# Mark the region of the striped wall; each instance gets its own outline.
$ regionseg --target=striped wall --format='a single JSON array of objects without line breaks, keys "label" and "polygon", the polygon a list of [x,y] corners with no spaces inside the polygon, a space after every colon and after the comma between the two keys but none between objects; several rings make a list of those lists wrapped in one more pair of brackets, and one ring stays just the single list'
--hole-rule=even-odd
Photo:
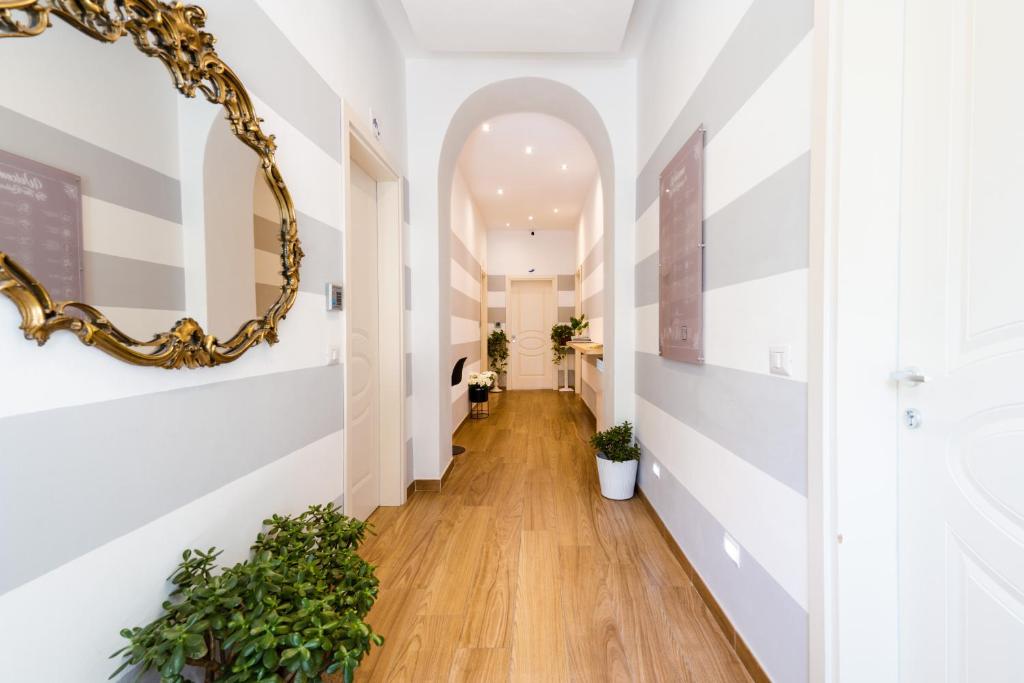
[{"label": "striped wall", "polygon": [[451,429],[453,433],[469,414],[468,378],[471,373],[481,372],[483,365],[481,342],[481,300],[486,260],[486,226],[460,171],[456,170],[453,180],[451,213],[450,282],[451,329],[449,363],[450,368],[461,358],[466,358],[461,384],[451,387],[452,417]]},{"label": "striped wall", "polygon": [[[214,369],[167,371],[131,367],[84,346],[70,335],[57,335],[42,350],[21,338],[15,307],[0,300],[0,363],[5,389],[0,396],[0,540],[4,558],[0,573],[0,663],[5,680],[105,680],[114,667],[106,655],[120,647],[119,629],[155,618],[168,591],[165,580],[185,547],[222,547],[226,564],[244,558],[262,520],[273,512],[297,512],[313,502],[342,499],[345,366],[327,364],[329,348],[345,349],[345,315],[326,311],[323,283],[342,280],[341,91],[329,85],[255,2],[207,0],[208,27],[218,38],[218,49],[249,86],[266,131],[276,135],[279,165],[295,202],[304,258],[300,294],[282,327],[280,344],[257,347],[236,363]],[[5,65],[5,88],[0,94],[0,147],[82,175],[86,195],[86,266],[96,276],[90,294],[117,323],[138,315],[138,328],[152,333],[186,309],[163,275],[184,268],[180,233],[189,220],[180,209],[176,96],[161,65],[139,54],[128,42],[102,47],[57,21],[44,39],[0,42],[0,61]],[[387,34],[377,15],[353,7],[347,23],[332,27],[315,53],[321,58],[352,37]],[[364,56],[368,80],[393,84],[394,101],[404,101],[402,74],[380,64],[401,62],[395,44],[376,40]],[[169,293],[157,311],[142,306],[157,286]],[[61,604],[60,620],[38,607],[42,604]],[[400,121],[405,112],[384,112]]]},{"label": "striped wall", "polygon": [[[806,335],[810,123],[812,0],[748,0],[732,3],[697,0],[685,3],[663,3],[638,68],[639,114],[635,288],[636,350],[636,428],[643,449],[639,484],[756,657],[774,680],[798,683],[807,680]],[[707,131],[705,205],[705,366],[664,361],[658,354],[658,175],[689,135],[703,123]],[[788,344],[792,350],[792,376],[769,375],[768,348]],[[744,550],[738,568],[722,552],[723,534],[732,536]],[[654,463],[660,463],[661,477],[653,475]]]},{"label": "striped wall", "polygon": [[[590,322],[588,331],[593,342],[604,343],[604,254],[605,248],[603,231],[604,227],[604,206],[601,182],[598,177],[594,183],[584,203],[577,230],[577,268],[581,274],[581,290],[582,312]],[[577,354],[576,366],[580,368],[581,380],[576,390],[599,423],[603,421],[603,371],[599,366],[596,357]]]}]

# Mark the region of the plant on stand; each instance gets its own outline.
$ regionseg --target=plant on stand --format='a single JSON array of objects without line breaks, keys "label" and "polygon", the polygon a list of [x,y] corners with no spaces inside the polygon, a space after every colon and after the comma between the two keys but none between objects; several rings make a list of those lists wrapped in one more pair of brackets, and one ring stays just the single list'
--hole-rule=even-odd
[{"label": "plant on stand", "polygon": [[297,517],[275,515],[263,522],[265,530],[257,536],[248,560],[219,570],[215,563],[222,550],[186,550],[177,569],[169,579],[175,588],[163,606],[163,614],[149,625],[120,631],[129,643],[111,657],[124,657],[111,679],[131,665],[139,668],[139,679],[147,670],[158,670],[161,683],[314,683],[327,674],[341,672],[345,683],[352,683],[355,671],[372,646],[384,643],[364,620],[377,598],[379,583],[373,567],[355,553],[370,527],[364,522],[347,517],[333,504],[312,506]]},{"label": "plant on stand", "polygon": [[587,320],[585,314],[581,313],[579,318],[574,317],[570,317],[570,326],[572,330],[572,340],[577,341],[589,341],[589,336],[586,332],[591,322]]},{"label": "plant on stand", "polygon": [[492,389],[493,393],[498,393],[502,391],[500,384],[500,378],[507,368],[507,361],[509,356],[508,343],[508,338],[500,323],[497,323],[495,328],[490,334],[488,338],[487,350],[490,369],[496,373],[496,380]]},{"label": "plant on stand", "polygon": [[633,432],[631,423],[627,421],[621,424],[594,434],[589,441],[595,450],[601,491],[604,497],[615,500],[624,500],[632,497],[634,493],[640,450],[633,440]]},{"label": "plant on stand", "polygon": [[571,340],[573,335],[573,331],[570,325],[563,323],[557,323],[551,327],[550,339],[552,343],[553,363],[557,366],[561,366],[564,373],[564,383],[560,391],[566,392],[573,391],[568,385],[568,365],[566,362],[566,357],[571,350],[567,345]]},{"label": "plant on stand", "polygon": [[486,371],[479,373],[470,373],[468,380],[469,397],[471,402],[478,403],[486,402],[488,399],[487,395],[496,382],[497,376],[495,372],[491,371]]}]

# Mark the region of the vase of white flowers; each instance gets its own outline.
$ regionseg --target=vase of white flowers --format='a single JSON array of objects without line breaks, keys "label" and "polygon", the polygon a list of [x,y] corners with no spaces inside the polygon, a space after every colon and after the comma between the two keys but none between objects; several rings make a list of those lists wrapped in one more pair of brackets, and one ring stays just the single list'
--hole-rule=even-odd
[{"label": "vase of white flowers", "polygon": [[471,373],[468,380],[469,400],[473,403],[481,403],[488,401],[488,393],[496,379],[496,373],[489,371],[478,373]]}]

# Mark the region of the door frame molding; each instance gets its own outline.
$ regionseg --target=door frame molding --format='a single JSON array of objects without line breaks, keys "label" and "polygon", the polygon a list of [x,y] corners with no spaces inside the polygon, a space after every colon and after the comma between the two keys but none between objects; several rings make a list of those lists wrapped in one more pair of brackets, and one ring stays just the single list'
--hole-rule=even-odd
[{"label": "door frame molding", "polygon": [[[511,302],[512,286],[514,282],[521,282],[525,281],[538,282],[549,282],[552,287],[554,314],[553,318],[557,324],[558,318],[558,295],[557,276],[548,277],[506,276],[506,311],[508,311],[506,318],[506,327],[511,317]],[[509,390],[514,390],[513,381],[514,374],[511,370],[511,363],[510,361],[507,381]],[[558,389],[558,373],[554,370],[554,378],[552,386],[549,388]],[[552,363],[550,368],[548,368],[549,378],[555,366]]]},{"label": "door frame molding", "polygon": [[815,683],[866,680],[888,683],[898,682],[898,428],[888,430],[898,416],[898,393],[885,379],[898,361],[898,300],[891,294],[898,288],[901,162],[904,1],[854,2],[847,0],[815,0],[808,302],[808,564],[809,680]]},{"label": "door frame molding", "polygon": [[[346,291],[350,289],[350,263],[353,255],[350,243],[352,221],[351,208],[351,164],[356,163],[377,182],[378,238],[378,331],[379,392],[380,506],[396,506],[404,504],[407,496],[405,446],[406,438],[405,387],[408,380],[405,376],[403,227],[403,184],[401,176],[370,128],[346,103],[344,107],[342,126],[343,149],[342,178],[345,226],[344,281]],[[357,446],[349,441],[348,376],[351,350],[350,331],[345,317],[345,333],[346,380],[345,385],[345,497],[349,500],[348,454]]]}]

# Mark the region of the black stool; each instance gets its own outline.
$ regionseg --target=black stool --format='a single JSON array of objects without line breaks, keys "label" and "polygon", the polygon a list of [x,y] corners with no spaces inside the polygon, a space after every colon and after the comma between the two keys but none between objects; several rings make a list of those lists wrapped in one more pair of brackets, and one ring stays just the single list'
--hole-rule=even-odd
[{"label": "black stool", "polygon": [[[463,357],[458,360],[452,370],[451,385],[453,387],[460,385],[462,381],[463,369],[467,358]],[[452,456],[459,455],[465,452],[466,448],[452,444]]]}]

